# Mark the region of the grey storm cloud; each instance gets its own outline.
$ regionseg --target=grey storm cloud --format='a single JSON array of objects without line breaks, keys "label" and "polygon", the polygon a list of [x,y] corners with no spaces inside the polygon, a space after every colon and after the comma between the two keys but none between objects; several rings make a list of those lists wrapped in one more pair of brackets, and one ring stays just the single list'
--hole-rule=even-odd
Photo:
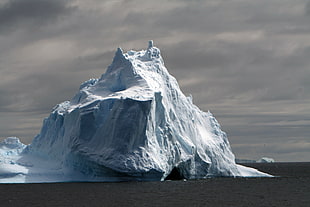
[{"label": "grey storm cloud", "polygon": [[309,0],[306,4],[305,9],[305,13],[306,15],[310,15],[310,2]]},{"label": "grey storm cloud", "polygon": [[[199,72],[201,76],[205,75],[205,93],[209,90],[213,90],[213,86],[218,88],[216,91],[217,95],[226,96],[233,94],[252,93],[251,101],[261,102],[262,101],[271,101],[293,99],[303,96],[309,97],[310,94],[304,89],[309,87],[309,82],[303,80],[310,76],[307,63],[308,48],[298,50],[295,54],[288,56],[284,55],[280,57],[276,55],[276,51],[268,50],[258,47],[251,47],[240,44],[218,44],[213,47],[207,45],[198,46],[199,43],[183,42],[171,47],[167,49],[167,65],[176,73],[176,69],[183,70],[178,72],[184,74],[184,78],[192,71]],[[192,85],[191,90],[195,90],[202,91],[201,82],[196,82],[196,85]],[[219,101],[214,98],[215,94],[211,94],[210,100]],[[251,98],[247,94],[246,99]],[[189,52],[192,55],[188,56]]]},{"label": "grey storm cloud", "polygon": [[32,25],[33,26],[39,27],[49,22],[57,19],[61,16],[66,15],[74,10],[74,8],[67,5],[68,1],[56,0],[51,1],[47,0],[10,0],[1,6],[0,11],[0,29],[1,33],[19,28],[24,26],[22,25],[28,26]]},{"label": "grey storm cloud", "polygon": [[124,51],[132,49],[137,50],[146,49],[148,40],[153,39],[156,46],[160,48],[167,68],[177,79],[186,95],[192,94],[195,103],[204,111],[211,110],[227,133],[233,149],[238,157],[253,159],[258,159],[262,156],[269,156],[281,161],[310,160],[309,151],[310,99],[310,29],[309,25],[310,9],[310,1],[300,0],[263,0],[259,1],[233,0],[182,1],[178,0],[163,1],[152,1],[126,0],[112,1],[90,0],[86,1],[70,0],[8,0],[0,5],[0,136],[19,136],[28,143],[39,131],[43,117],[47,116],[54,105],[72,98],[83,81],[99,77],[111,63],[116,47],[122,47]]}]

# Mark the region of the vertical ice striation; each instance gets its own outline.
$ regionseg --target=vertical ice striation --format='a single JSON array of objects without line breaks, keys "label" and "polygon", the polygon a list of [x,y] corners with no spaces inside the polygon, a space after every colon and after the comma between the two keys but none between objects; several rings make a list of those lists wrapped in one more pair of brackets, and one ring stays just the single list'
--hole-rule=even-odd
[{"label": "vertical ice striation", "polygon": [[72,173],[79,173],[84,176],[81,180],[90,180],[94,179],[103,181],[112,180],[163,180],[177,174],[177,177],[189,179],[219,176],[263,176],[267,175],[254,170],[236,165],[234,156],[225,133],[220,129],[220,125],[211,113],[202,111],[192,103],[192,100],[183,94],[175,78],[170,75],[165,67],[159,49],[153,46],[153,41],[149,41],[147,50],[123,52],[119,47],[116,52],[112,63],[100,79],[92,79],[83,83],[78,92],[71,100],[57,105],[43,123],[41,131],[24,151],[24,156],[33,156],[52,160],[59,164],[59,168],[66,177],[70,177]]}]

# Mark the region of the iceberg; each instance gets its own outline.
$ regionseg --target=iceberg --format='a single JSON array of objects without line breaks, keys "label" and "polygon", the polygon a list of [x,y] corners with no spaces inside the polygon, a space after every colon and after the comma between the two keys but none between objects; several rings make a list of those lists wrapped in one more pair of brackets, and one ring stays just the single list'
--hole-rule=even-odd
[{"label": "iceberg", "polygon": [[224,176],[270,176],[251,168],[245,167],[237,164],[226,135],[213,115],[209,112],[204,112],[194,105],[191,97],[186,97],[181,91],[175,78],[169,74],[165,66],[159,49],[153,45],[153,41],[149,41],[148,48],[144,50],[123,52],[121,48],[117,49],[112,63],[101,77],[97,79],[91,79],[81,84],[78,92],[70,101],[66,101],[55,106],[49,116],[44,121],[40,132],[28,146],[24,145],[16,138],[8,138],[0,143],[0,182],[59,182],[82,181],[123,181],[136,180],[143,181],[173,179],[173,178],[190,179]]},{"label": "iceberg", "polygon": [[263,157],[261,158],[255,162],[259,163],[273,163],[276,161],[272,158],[267,157]]}]

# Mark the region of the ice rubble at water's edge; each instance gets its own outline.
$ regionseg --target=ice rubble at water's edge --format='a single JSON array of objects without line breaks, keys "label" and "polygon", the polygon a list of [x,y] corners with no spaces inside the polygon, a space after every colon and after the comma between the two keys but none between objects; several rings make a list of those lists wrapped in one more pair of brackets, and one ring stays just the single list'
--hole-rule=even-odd
[{"label": "ice rubble at water's edge", "polygon": [[17,138],[9,138],[0,144],[0,182],[52,182],[75,181],[111,181],[134,180],[163,180],[168,177],[171,172],[177,172],[179,177],[190,179],[218,176],[270,176],[251,168],[237,165],[226,135],[221,129],[217,121],[210,112],[202,112],[192,102],[191,97],[186,97],[181,91],[175,78],[170,75],[165,67],[159,49],[153,46],[153,42],[149,41],[148,50],[124,52],[118,47],[112,63],[104,74],[98,79],[92,79],[83,83],[78,93],[69,101],[58,104],[44,121],[41,131],[28,146],[23,145]]}]

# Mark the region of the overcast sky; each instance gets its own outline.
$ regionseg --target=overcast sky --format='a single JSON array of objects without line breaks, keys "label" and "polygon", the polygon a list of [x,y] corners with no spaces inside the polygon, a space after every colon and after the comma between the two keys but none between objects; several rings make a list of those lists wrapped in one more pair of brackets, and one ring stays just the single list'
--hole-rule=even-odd
[{"label": "overcast sky", "polygon": [[233,151],[238,158],[258,159],[264,156],[271,157],[278,161],[310,161],[310,1],[302,0],[190,0],[159,0],[153,1],[131,0],[117,0],[111,1],[91,0],[0,0],[0,137],[16,136],[26,143],[30,143],[33,137],[39,133],[43,120],[56,104],[72,98],[83,81],[100,76],[111,62],[116,48],[120,46],[126,51],[131,49],[138,50],[147,48],[147,40],[153,39],[155,46],[160,48],[167,68],[179,82],[181,88],[186,95],[192,94],[195,104],[205,111],[210,110],[220,122],[223,130],[227,132]]}]

